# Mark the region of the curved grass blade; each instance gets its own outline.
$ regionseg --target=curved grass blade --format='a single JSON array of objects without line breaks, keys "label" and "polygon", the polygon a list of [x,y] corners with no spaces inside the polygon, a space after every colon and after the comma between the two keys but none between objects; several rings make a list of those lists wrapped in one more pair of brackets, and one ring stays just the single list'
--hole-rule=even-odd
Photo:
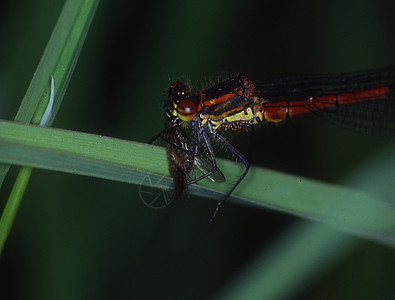
[{"label": "curved grass blade", "polygon": [[[168,175],[166,156],[163,148],[100,136],[57,129],[0,121],[0,161],[15,164],[102,178],[141,185],[148,173],[158,179]],[[321,182],[254,167],[234,194],[231,199],[244,205],[251,205],[255,207],[274,209],[327,224],[341,231],[389,245],[395,246],[395,208],[383,195]],[[191,185],[190,193],[218,199],[226,192],[232,183],[214,183],[204,179],[199,185]],[[229,161],[219,160],[219,166],[229,178],[237,178],[243,167]],[[172,181],[167,176],[168,180],[159,180],[161,187],[171,188]]]},{"label": "curved grass blade", "polygon": [[[43,122],[50,126],[53,122],[70,79],[93,17],[99,0],[67,0],[39,64],[37,68],[16,116],[14,120],[25,123],[40,124]],[[14,186],[0,221],[0,232],[2,235],[0,242],[0,254],[2,250],[16,214],[25,189],[29,180],[31,172],[28,167],[23,167],[18,176],[16,184]],[[9,164],[0,164],[0,188],[10,166]],[[51,95],[52,107],[48,111],[48,99],[51,90]],[[54,91],[54,79],[57,83],[57,89]],[[51,85],[48,84],[51,77]],[[46,120],[43,120],[43,115]]]},{"label": "curved grass blade", "polygon": [[[60,105],[80,52],[99,1],[95,0],[84,1],[82,0],[67,0],[41,59],[15,118],[15,121],[25,123],[39,124],[47,106],[50,90],[49,80],[52,75],[56,82],[56,88],[54,100],[54,107],[47,125],[49,126],[52,124]],[[9,168],[9,165],[0,165],[0,187]]]}]

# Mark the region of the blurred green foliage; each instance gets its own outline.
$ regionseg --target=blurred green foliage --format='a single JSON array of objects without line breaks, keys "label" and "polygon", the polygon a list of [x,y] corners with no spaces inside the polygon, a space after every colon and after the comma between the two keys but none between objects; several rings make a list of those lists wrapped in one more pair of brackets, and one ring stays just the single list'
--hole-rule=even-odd
[{"label": "blurred green foliage", "polygon": [[[260,299],[268,288],[265,271],[273,269],[279,270],[271,278],[284,283],[276,297],[314,299],[322,297],[356,299],[389,298],[395,294],[393,286],[395,259],[394,250],[338,234],[317,234],[314,241],[301,238],[308,232],[291,229],[306,226],[294,218],[272,211],[259,211],[229,203],[224,205],[214,224],[208,225],[207,221],[215,206],[215,201],[193,197],[185,203],[177,203],[163,210],[150,210],[138,200],[138,186],[35,169],[0,263],[0,288],[3,298],[38,299],[105,299],[109,298],[174,299],[199,299],[226,295],[233,286],[249,287],[248,283],[257,282],[251,298]],[[103,1],[98,9],[57,118],[52,126],[143,142],[147,141],[163,128],[162,103],[169,81],[187,75],[196,84],[219,73],[231,74],[239,72],[258,79],[290,74],[320,72],[345,72],[394,64],[395,36],[394,4],[392,0],[334,1],[204,1]],[[356,171],[363,170],[365,160],[391,146],[385,138],[368,137],[333,127],[308,116],[276,128],[256,130],[254,137],[253,163],[303,176],[360,187],[363,181],[354,181],[356,173],[369,186],[371,169],[365,169],[364,177]],[[14,117],[62,8],[64,1],[1,1],[0,9],[0,118],[10,120]],[[295,266],[275,264],[293,244],[294,240],[300,241],[298,255],[292,261],[308,261],[310,248],[330,239],[339,247],[329,251],[335,255],[320,256],[310,263],[320,267],[319,271],[295,274],[297,278],[308,275],[305,280],[292,280],[291,274]],[[0,193],[1,209],[15,178],[16,168],[12,168]],[[274,266],[251,271],[262,260],[269,260]],[[234,139],[235,144],[245,141],[242,136]]]}]

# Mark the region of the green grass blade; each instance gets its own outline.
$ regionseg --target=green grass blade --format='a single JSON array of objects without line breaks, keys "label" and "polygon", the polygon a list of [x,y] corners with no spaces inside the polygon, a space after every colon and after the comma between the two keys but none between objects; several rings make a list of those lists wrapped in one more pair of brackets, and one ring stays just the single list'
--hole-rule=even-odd
[{"label": "green grass blade", "polygon": [[19,172],[12,191],[3,212],[2,216],[0,220],[0,254],[1,254],[7,238],[10,231],[18,210],[21,201],[32,171],[32,168],[28,167],[22,167]]},{"label": "green grass blade", "polygon": [[[56,88],[54,108],[47,124],[49,126],[52,124],[58,110],[83,44],[97,6],[99,2],[98,0],[67,0],[63,9],[34,75],[15,118],[15,121],[25,123],[39,124],[48,102],[50,89],[50,76],[54,76]],[[8,165],[0,165],[0,187],[10,166]]]},{"label": "green grass blade", "polygon": [[67,0],[42,57],[15,118],[17,122],[38,124],[45,109],[49,96],[49,82],[51,74],[55,78],[56,86],[54,112],[48,126],[51,125],[58,110],[74,68],[99,1],[95,0],[90,0],[86,1],[80,0]]},{"label": "green grass blade", "polygon": [[339,259],[352,252],[357,246],[361,244],[359,240],[331,229],[326,226],[309,222],[300,222],[293,226],[274,243],[260,255],[253,260],[245,269],[241,271],[233,281],[228,283],[220,293],[213,298],[217,299],[292,299],[313,282],[320,279]]},{"label": "green grass blade", "polygon": [[168,175],[165,153],[162,148],[105,137],[51,128],[43,128],[36,126],[31,126],[5,121],[0,121],[0,149],[2,161],[28,166],[103,178],[131,183],[139,183],[143,172],[151,172],[159,176]]},{"label": "green grass blade", "polygon": [[[54,78],[56,83],[54,98],[54,106],[49,115],[49,119],[45,122],[49,127],[53,122],[70,79],[83,44],[97,6],[99,2],[98,0],[67,0],[65,5],[30,84],[15,118],[16,121],[25,123],[40,124],[40,123],[48,105],[50,90],[50,78]],[[14,220],[25,189],[30,178],[31,168],[23,167],[18,176],[0,220],[0,231],[1,235],[0,246],[0,254]],[[3,182],[9,168],[11,164],[2,164],[0,167],[0,188]]]},{"label": "green grass blade", "polygon": [[[164,149],[157,147],[110,138],[52,128],[43,128],[4,121],[0,121],[0,161],[9,163],[103,178],[137,184],[141,184],[148,175],[158,178],[168,175],[167,165]],[[348,233],[390,245],[395,245],[395,210],[392,204],[378,194],[338,186],[258,168],[252,168],[246,178],[234,193],[231,200],[257,207],[274,209],[324,223]],[[223,184],[212,183],[208,180],[190,187],[191,193],[216,198],[220,197],[231,187],[232,179]],[[237,178],[243,167],[229,161],[219,160],[220,169],[230,178]],[[159,188],[171,185],[171,179],[161,182]]]}]

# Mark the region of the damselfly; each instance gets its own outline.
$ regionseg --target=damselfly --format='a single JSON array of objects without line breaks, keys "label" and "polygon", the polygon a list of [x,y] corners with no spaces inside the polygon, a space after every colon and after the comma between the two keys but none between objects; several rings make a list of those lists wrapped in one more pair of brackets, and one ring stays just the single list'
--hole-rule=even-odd
[{"label": "damselfly", "polygon": [[[395,66],[385,68],[348,74],[311,75],[288,77],[267,81],[253,81],[244,76],[238,76],[202,90],[191,91],[187,84],[177,81],[170,86],[166,103],[165,128],[160,134],[166,141],[169,167],[174,183],[176,199],[180,199],[187,194],[187,186],[208,177],[215,181],[224,181],[223,176],[218,170],[213,148],[210,141],[215,140],[229,153],[245,166],[245,170],[232,187],[218,203],[210,222],[213,220],[222,204],[231,194],[247,174],[251,163],[223,137],[222,132],[237,132],[249,130],[251,126],[268,123],[278,123],[297,115],[309,112],[314,112],[338,125],[369,133],[380,134],[395,134]],[[188,181],[188,175],[196,165],[203,174]],[[191,123],[192,132],[189,137],[185,128]]]}]

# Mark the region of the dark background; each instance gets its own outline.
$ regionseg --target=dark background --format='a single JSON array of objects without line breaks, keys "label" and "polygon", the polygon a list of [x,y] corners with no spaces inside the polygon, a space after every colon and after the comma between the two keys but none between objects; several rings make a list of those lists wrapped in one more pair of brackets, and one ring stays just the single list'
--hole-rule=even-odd
[{"label": "dark background", "polygon": [[[395,5],[393,0],[325,1],[101,1],[57,118],[54,127],[110,136],[145,143],[163,128],[162,102],[170,81],[186,75],[196,87],[207,78],[214,78],[219,74],[242,73],[253,79],[267,79],[271,77],[309,73],[346,72],[385,66],[395,62]],[[229,202],[224,205],[214,224],[206,225],[216,204],[215,200],[194,197],[163,210],[150,210],[138,198],[138,186],[35,169],[0,262],[0,293],[13,298],[38,299],[105,299],[112,298],[173,299],[200,299],[212,296],[223,288],[280,236],[299,221],[295,218],[281,213],[244,207]],[[262,128],[253,133],[253,164],[302,176],[336,183],[374,150],[386,146],[386,139],[366,136],[334,127],[311,115],[294,120],[275,128]],[[63,1],[3,1],[0,5],[0,119],[13,119],[63,6]],[[393,250],[367,242],[361,242],[360,246],[302,289],[294,298],[312,299],[326,296],[368,299],[379,291],[392,295],[388,283],[393,283],[394,255]],[[12,168],[0,193],[1,208],[8,196],[18,168]],[[246,154],[245,135],[232,140]],[[342,289],[334,288],[341,282]]]}]

